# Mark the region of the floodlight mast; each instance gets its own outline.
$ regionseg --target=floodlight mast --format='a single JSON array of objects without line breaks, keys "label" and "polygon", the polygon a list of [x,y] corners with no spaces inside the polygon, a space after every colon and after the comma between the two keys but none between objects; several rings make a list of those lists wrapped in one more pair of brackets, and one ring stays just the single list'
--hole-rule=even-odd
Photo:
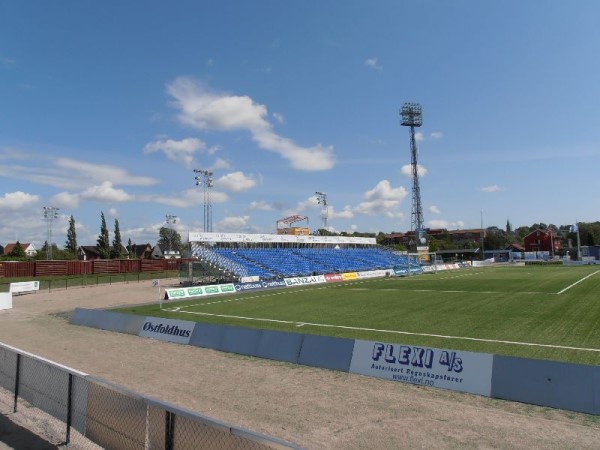
[{"label": "floodlight mast", "polygon": [[168,248],[170,256],[172,253],[172,245],[173,229],[172,225],[174,225],[177,221],[177,216],[168,214],[164,217],[166,217],[166,223],[169,230],[168,243],[169,247]]},{"label": "floodlight mast", "polygon": [[53,260],[52,249],[52,229],[53,221],[59,217],[58,214],[59,208],[52,206],[43,206],[43,215],[47,225],[47,245],[46,252],[47,260]]},{"label": "floodlight mast", "polygon": [[415,127],[420,127],[422,124],[422,108],[420,104],[414,103],[404,103],[400,112],[402,118],[401,125],[410,127],[411,166],[412,178],[412,200],[411,223],[411,231],[415,232],[415,236],[417,239],[417,246],[424,243],[418,241],[425,236],[416,236],[424,232],[424,223],[418,175],[418,163],[417,159],[418,153],[415,135]]},{"label": "floodlight mast", "polygon": [[213,172],[208,170],[194,169],[194,172],[201,175],[195,177],[197,187],[198,186],[203,185],[204,203],[204,215],[203,232],[212,232],[212,206],[210,192],[213,186]]},{"label": "floodlight mast", "polygon": [[321,216],[323,225],[323,229],[327,230],[328,214],[328,208],[327,195],[326,193],[317,191],[315,194],[317,196],[317,200],[318,204],[322,205],[322,209]]}]

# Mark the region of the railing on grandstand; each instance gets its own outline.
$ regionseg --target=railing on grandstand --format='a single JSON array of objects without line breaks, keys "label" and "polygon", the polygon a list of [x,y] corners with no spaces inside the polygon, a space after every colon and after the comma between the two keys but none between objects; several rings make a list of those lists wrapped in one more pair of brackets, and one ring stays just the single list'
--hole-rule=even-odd
[{"label": "railing on grandstand", "polygon": [[77,448],[103,448],[126,449],[227,448],[254,449],[277,448],[298,448],[288,443],[241,429],[201,415],[138,394],[117,386],[0,343],[0,413],[9,416],[18,414],[28,418],[27,422],[43,425],[45,432],[64,445]]}]

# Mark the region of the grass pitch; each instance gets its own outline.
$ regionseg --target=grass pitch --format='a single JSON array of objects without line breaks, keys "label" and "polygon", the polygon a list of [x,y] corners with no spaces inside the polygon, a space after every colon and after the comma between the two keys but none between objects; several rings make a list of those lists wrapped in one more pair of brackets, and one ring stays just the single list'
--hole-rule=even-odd
[{"label": "grass pitch", "polygon": [[476,268],[403,278],[372,279],[208,297],[179,302],[163,302],[161,311],[158,304],[118,310],[127,313],[203,322],[395,343],[600,365],[600,266],[503,266],[487,268]]}]

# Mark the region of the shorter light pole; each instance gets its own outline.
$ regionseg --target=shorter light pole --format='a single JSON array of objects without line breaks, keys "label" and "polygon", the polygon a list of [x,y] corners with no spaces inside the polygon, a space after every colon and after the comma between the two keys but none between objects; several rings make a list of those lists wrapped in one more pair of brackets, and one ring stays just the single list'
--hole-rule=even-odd
[{"label": "shorter light pole", "polygon": [[58,214],[59,208],[52,206],[43,206],[43,216],[46,221],[47,225],[47,249],[46,247],[47,260],[53,260],[52,249],[52,229],[53,221],[58,218]]},{"label": "shorter light pole", "polygon": [[167,227],[169,231],[168,240],[169,247],[168,248],[170,255],[172,252],[172,242],[173,230],[172,225],[174,225],[175,224],[177,220],[177,216],[171,215],[166,215],[166,219]]},{"label": "shorter light pole", "polygon": [[203,223],[204,232],[212,232],[212,207],[211,196],[210,194],[213,187],[213,172],[208,170],[194,169],[193,171],[199,175],[195,177],[197,187],[198,186],[203,186],[204,202],[204,225]]},{"label": "shorter light pole", "polygon": [[315,194],[317,196],[317,200],[318,204],[322,205],[322,211],[321,216],[323,225],[323,229],[327,230],[328,214],[328,206],[327,195],[326,193],[317,191]]}]

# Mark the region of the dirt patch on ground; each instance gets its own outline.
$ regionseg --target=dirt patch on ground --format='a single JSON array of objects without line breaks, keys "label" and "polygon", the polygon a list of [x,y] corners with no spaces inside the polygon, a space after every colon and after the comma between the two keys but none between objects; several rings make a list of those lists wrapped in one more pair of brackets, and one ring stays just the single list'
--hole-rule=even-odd
[{"label": "dirt patch on ground", "polygon": [[148,282],[91,287],[13,296],[13,309],[0,312],[0,341],[59,363],[121,385],[127,388],[253,431],[265,434],[312,449],[387,448],[582,448],[597,449],[600,441],[600,417],[503,401],[326,370],[222,353],[212,350],[174,344],[72,325],[68,323],[69,314],[75,307],[106,308],[121,305],[157,301],[158,290]]}]

